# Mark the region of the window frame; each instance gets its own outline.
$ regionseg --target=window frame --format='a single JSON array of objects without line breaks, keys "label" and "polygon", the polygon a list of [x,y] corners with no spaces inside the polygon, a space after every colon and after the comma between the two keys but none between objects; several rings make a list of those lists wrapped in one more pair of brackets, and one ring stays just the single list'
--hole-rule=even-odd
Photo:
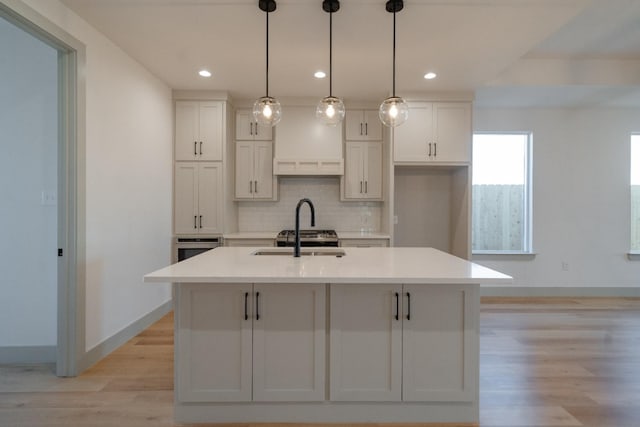
[{"label": "window frame", "polygon": [[[473,249],[473,240],[471,244],[472,255],[521,255],[528,256],[535,255],[533,248],[533,147],[533,132],[529,131],[474,131],[472,134],[472,154],[474,149],[473,142],[475,135],[511,135],[526,136],[525,158],[524,191],[523,200],[525,205],[523,209],[523,219],[524,223],[523,232],[523,250],[501,250],[497,249],[485,250]],[[471,174],[471,187],[473,196],[473,174]],[[473,236],[473,224],[471,224],[471,232]],[[473,209],[473,202],[470,207]],[[473,218],[473,211],[470,216]]]}]

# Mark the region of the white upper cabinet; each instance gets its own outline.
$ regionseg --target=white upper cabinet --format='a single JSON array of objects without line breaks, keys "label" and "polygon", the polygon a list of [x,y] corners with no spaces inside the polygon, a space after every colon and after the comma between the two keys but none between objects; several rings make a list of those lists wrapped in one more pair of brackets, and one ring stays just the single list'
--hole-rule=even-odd
[{"label": "white upper cabinet", "polygon": [[249,141],[253,140],[270,141],[272,140],[272,127],[258,124],[254,119],[251,110],[238,110],[236,113],[236,128],[235,139],[238,140]]},{"label": "white upper cabinet", "polygon": [[467,164],[471,163],[471,137],[472,133],[471,112],[471,104],[467,102],[409,102],[409,118],[404,124],[393,129],[393,147],[394,163],[420,163]]},{"label": "white upper cabinet", "polygon": [[382,124],[379,118],[377,110],[347,110],[345,118],[346,128],[346,140],[356,141],[371,140],[378,141],[382,140]]},{"label": "white upper cabinet", "polygon": [[346,149],[345,174],[343,178],[344,182],[344,199],[350,199],[361,200],[365,199],[376,200],[382,200],[382,142],[352,141],[346,141]]},{"label": "white upper cabinet", "polygon": [[213,234],[222,232],[222,203],[223,198],[222,167],[221,162],[176,162],[174,181],[175,188],[174,205],[174,228],[175,234]]},{"label": "white upper cabinet", "polygon": [[237,199],[273,199],[273,150],[271,141],[236,141],[235,195]]},{"label": "white upper cabinet", "polygon": [[175,140],[175,161],[190,161],[194,160],[217,161],[222,160],[223,135],[224,135],[223,123],[224,103],[217,101],[176,101]]}]

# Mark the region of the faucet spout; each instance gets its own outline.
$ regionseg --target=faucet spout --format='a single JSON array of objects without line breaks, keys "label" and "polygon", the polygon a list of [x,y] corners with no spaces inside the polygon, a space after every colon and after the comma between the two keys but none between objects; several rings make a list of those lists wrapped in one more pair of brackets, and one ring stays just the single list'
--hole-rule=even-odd
[{"label": "faucet spout", "polygon": [[310,199],[306,198],[302,198],[298,203],[296,207],[295,218],[295,238],[294,257],[300,257],[300,245],[301,247],[300,238],[300,209],[303,204],[308,204],[311,212],[311,227],[315,226],[315,211],[314,206]]}]

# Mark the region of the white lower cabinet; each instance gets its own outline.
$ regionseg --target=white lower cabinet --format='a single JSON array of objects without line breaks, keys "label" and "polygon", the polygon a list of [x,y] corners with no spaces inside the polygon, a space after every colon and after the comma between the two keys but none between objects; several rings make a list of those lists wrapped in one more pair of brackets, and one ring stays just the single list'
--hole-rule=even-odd
[{"label": "white lower cabinet", "polygon": [[325,400],[325,285],[289,284],[180,284],[178,295],[179,299],[177,357],[177,394],[179,402],[321,401]]},{"label": "white lower cabinet", "polygon": [[463,285],[372,285],[331,285],[331,299],[330,366],[331,380],[330,399],[340,401],[376,401],[465,402],[477,399],[477,340],[473,300],[474,288]]}]

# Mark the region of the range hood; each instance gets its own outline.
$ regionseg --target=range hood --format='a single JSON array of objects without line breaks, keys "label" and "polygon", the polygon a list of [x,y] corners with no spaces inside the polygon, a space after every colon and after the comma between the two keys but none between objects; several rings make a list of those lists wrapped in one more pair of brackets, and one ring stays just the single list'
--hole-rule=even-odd
[{"label": "range hood", "polygon": [[343,123],[336,126],[327,126],[315,117],[315,106],[283,106],[282,119],[275,128],[274,175],[343,175],[344,171],[343,148]]}]

